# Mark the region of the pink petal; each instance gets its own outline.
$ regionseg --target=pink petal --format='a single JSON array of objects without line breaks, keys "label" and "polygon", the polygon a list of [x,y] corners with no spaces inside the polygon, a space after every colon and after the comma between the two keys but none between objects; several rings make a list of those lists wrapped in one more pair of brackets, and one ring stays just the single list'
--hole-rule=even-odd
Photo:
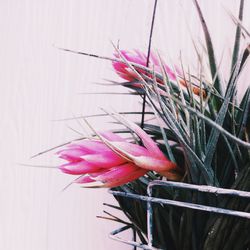
[{"label": "pink petal", "polygon": [[58,152],[57,153],[61,159],[64,159],[70,161],[77,161],[82,159],[78,159],[85,154],[85,151],[79,148],[73,148],[71,149],[64,149]]},{"label": "pink petal", "polygon": [[114,152],[112,151],[104,151],[104,152],[97,154],[91,154],[83,156],[82,159],[94,165],[98,166],[102,168],[108,168],[116,166],[126,162],[126,160]]},{"label": "pink petal", "polygon": [[125,152],[134,156],[147,155],[149,155],[149,151],[144,147],[139,145],[127,142],[112,142],[112,144],[116,149],[121,150],[121,154],[123,152]]},{"label": "pink petal", "polygon": [[127,65],[125,63],[121,62],[113,62],[112,64],[115,70],[121,73],[126,73],[127,71],[126,72]]},{"label": "pink petal", "polygon": [[85,174],[76,179],[75,179],[74,183],[77,183],[82,184],[87,183],[96,182],[95,177],[97,177],[97,176],[108,172],[109,171],[111,170],[109,169],[100,169],[93,173]]},{"label": "pink petal", "polygon": [[75,183],[81,184],[81,187],[88,188],[96,188],[105,187],[105,184],[104,183],[93,180],[91,177],[86,175],[87,176],[80,177],[77,181],[76,179]]},{"label": "pink petal", "polygon": [[82,140],[82,141],[75,143],[70,144],[68,147],[75,149],[80,149],[86,153],[84,154],[89,154],[99,152],[106,151],[110,151],[110,150],[102,141],[94,140]]},{"label": "pink petal", "polygon": [[124,64],[122,65],[121,63],[113,62],[112,64],[114,68],[116,73],[122,78],[130,82],[131,81],[135,80],[135,76],[134,75],[130,75],[127,70],[127,66]]},{"label": "pink petal", "polygon": [[110,169],[111,170],[99,175],[95,178],[93,178],[97,181],[100,181],[104,183],[106,187],[117,186],[124,184],[128,182],[136,179],[144,175],[147,171],[143,169],[138,168],[137,166],[131,163],[127,163]]},{"label": "pink petal", "polygon": [[[132,62],[143,65],[144,67],[146,64],[146,60],[139,55],[139,56],[135,53],[126,51],[124,50],[120,50],[120,52],[124,57],[124,58],[130,62]],[[119,58],[119,55],[118,56]]]},{"label": "pink petal", "polygon": [[[112,62],[112,64],[117,74],[121,77],[129,81],[134,81],[132,80],[138,79],[138,77],[125,63],[121,62]],[[124,50],[120,50],[120,52],[124,58],[130,62],[131,62],[144,66],[146,66],[147,58],[147,56],[142,52],[138,50],[134,50],[133,52],[126,51]],[[152,52],[150,55],[150,64],[153,64],[156,72],[161,73],[161,67],[160,62],[156,55]],[[168,76],[171,80],[176,80],[176,75],[174,71],[165,63],[163,61],[163,66],[165,69]],[[181,72],[177,66],[175,66],[175,71],[176,69],[177,74],[182,75]],[[136,70],[140,72],[146,74],[144,70],[138,69]],[[115,57],[120,58],[120,56],[118,53],[114,53]],[[149,75],[149,77],[153,77],[151,76]]]},{"label": "pink petal", "polygon": [[[136,144],[129,143],[123,142],[115,142],[109,141],[104,138],[103,137],[104,142],[116,153],[120,155],[128,161],[131,162],[135,162],[137,156],[140,157],[138,156],[144,155],[149,157],[152,155],[150,151],[143,147]],[[165,156],[163,159],[166,160]],[[158,157],[159,159],[159,156]]]},{"label": "pink petal", "polygon": [[89,173],[93,173],[99,170],[101,168],[98,166],[96,166],[92,164],[85,161],[80,161],[82,162],[71,162],[60,166],[59,169],[63,172],[68,174],[77,175],[81,175]]},{"label": "pink petal", "polygon": [[83,175],[81,176],[73,181],[75,182],[73,183],[79,183],[80,184],[94,182],[96,181],[90,176],[88,175]]},{"label": "pink petal", "polygon": [[[81,176],[81,177],[75,180],[75,183],[84,184],[81,186],[87,188],[106,187],[110,188],[113,187],[120,186],[137,179],[142,176],[146,174],[147,171],[143,169],[139,168],[133,168],[129,170],[133,170],[128,172],[124,171],[123,175],[119,173],[115,172],[119,176],[115,176],[114,172],[118,167],[117,168],[110,170],[106,171],[102,171],[94,173],[95,174]],[[121,168],[124,168],[124,165],[122,165]]]},{"label": "pink petal", "polygon": [[139,157],[134,157],[134,163],[138,166],[144,169],[156,171],[158,172],[163,171],[168,171],[177,168],[177,165],[174,163],[166,159],[164,160],[146,156],[137,156]]},{"label": "pink petal", "polygon": [[120,186],[135,180],[145,175],[148,171],[146,171],[143,169],[137,169],[139,170],[135,170],[134,172],[127,176],[123,178],[117,179],[116,181],[112,181],[110,182],[104,183],[104,186],[102,187],[106,187],[110,188]]},{"label": "pink petal", "polygon": [[94,179],[96,180],[103,181],[107,182],[106,181],[114,180],[116,178],[120,178],[121,176],[125,176],[130,174],[132,172],[138,169],[138,168],[135,164],[131,163],[125,163],[125,164],[118,166],[114,167],[103,173],[99,175]]},{"label": "pink petal", "polygon": [[78,183],[81,184],[86,183],[95,182],[95,180],[91,178],[92,177],[88,175],[85,175],[81,176],[74,181],[74,183]]},{"label": "pink petal", "polygon": [[[126,80],[131,81],[133,81],[138,78],[137,74],[136,74],[123,62],[112,62],[112,64],[115,70],[118,75]],[[125,59],[130,62],[131,62],[144,66],[146,66],[146,56],[141,52],[137,51],[133,52],[135,53],[122,50],[120,52]],[[116,58],[120,58],[120,56],[118,53],[114,53],[114,54]],[[138,70],[139,72],[144,73],[144,71],[139,69]]]},{"label": "pink petal", "polygon": [[119,119],[137,134],[141,139],[144,145],[147,149],[150,154],[155,156],[155,158],[163,159],[165,160],[166,158],[157,145],[146,132],[137,125],[134,123],[126,119],[125,117],[117,115],[118,120]]}]

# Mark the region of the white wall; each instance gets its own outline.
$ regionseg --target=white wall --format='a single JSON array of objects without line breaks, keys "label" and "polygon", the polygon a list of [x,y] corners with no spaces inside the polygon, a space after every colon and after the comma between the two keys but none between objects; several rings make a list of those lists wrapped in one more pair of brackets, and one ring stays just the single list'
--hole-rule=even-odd
[{"label": "white wall", "polygon": [[[52,45],[110,56],[113,50],[109,41],[120,42],[121,48],[146,48],[153,2],[152,0],[94,0],[90,1],[84,0],[35,0],[0,0],[0,112],[1,116],[0,129],[0,150],[1,154],[0,177],[0,249],[9,250],[73,250],[130,249],[129,247],[109,240],[107,236],[111,230],[115,229],[120,225],[94,218],[103,212],[102,202],[114,202],[106,190],[83,190],[76,186],[60,192],[73,178],[51,169],[23,167],[17,163],[25,163],[39,165],[56,165],[54,154],[47,154],[34,160],[29,159],[31,155],[77,137],[67,126],[81,131],[81,127],[76,121],[56,122],[52,120],[99,112],[98,106],[114,106],[118,110],[139,110],[138,99],[134,97],[122,96],[109,96],[79,95],[80,92],[95,91],[126,91],[121,88],[100,87],[91,83],[102,82],[104,78],[119,79],[113,72],[109,62],[94,59],[59,51]],[[182,1],[183,10],[178,1],[159,0],[153,43],[153,47],[159,49],[167,57],[177,60],[181,48],[185,60],[192,66],[195,65],[189,32],[187,32],[186,23],[190,25],[195,41],[202,37],[196,13],[190,0]],[[239,1],[202,0],[201,4],[213,35],[218,57],[222,56],[220,50],[225,47],[225,56],[228,55],[234,33],[233,24],[222,8],[221,3],[235,13]],[[108,128],[111,124],[104,123],[102,119],[94,119],[91,123],[99,128]],[[242,81],[242,88],[250,84],[246,81]],[[249,10],[249,1],[246,1],[246,10]],[[245,23],[249,29],[249,16]]]}]

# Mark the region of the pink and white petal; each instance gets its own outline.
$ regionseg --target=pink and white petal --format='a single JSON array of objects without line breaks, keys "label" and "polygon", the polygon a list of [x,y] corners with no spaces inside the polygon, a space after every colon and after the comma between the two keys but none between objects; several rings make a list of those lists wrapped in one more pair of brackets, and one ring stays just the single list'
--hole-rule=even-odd
[{"label": "pink and white petal", "polygon": [[[115,142],[109,141],[104,138],[102,138],[105,144],[106,143],[114,152],[115,153],[119,155],[127,161],[130,162],[136,162],[137,158],[144,156],[150,158],[152,157],[152,153],[148,150],[145,148],[139,145],[130,143],[122,142]],[[158,159],[162,159],[162,160],[166,161],[166,159],[165,157],[159,158],[158,156]]]},{"label": "pink and white petal", "polygon": [[113,67],[117,72],[126,73],[126,71],[127,65],[125,63],[121,62],[112,62]]},{"label": "pink and white petal", "polygon": [[67,148],[69,149],[64,149],[60,151],[57,152],[58,155],[59,153],[59,158],[64,159],[70,161],[75,161],[80,160],[78,159],[86,153],[83,149],[79,148]]},{"label": "pink and white petal", "polygon": [[132,172],[138,169],[138,168],[135,164],[131,163],[126,163],[112,168],[105,172],[96,176],[94,179],[99,181],[106,182],[116,179],[122,176],[122,177],[128,175]]},{"label": "pink and white petal", "polygon": [[145,175],[146,173],[145,171],[139,170],[137,171],[136,171],[132,174],[131,175],[124,178],[119,179],[113,182],[111,182],[103,183],[103,186],[102,187],[110,188],[114,187],[118,187],[119,186],[124,185],[137,179]]},{"label": "pink and white petal", "polygon": [[145,156],[137,156],[139,157],[134,157],[134,164],[144,169],[160,172],[161,171],[165,171],[172,170],[177,168],[177,165],[174,163],[166,159],[164,160],[151,157]]},{"label": "pink and white petal", "polygon": [[81,175],[89,173],[93,173],[99,170],[100,168],[100,167],[93,164],[89,163],[85,161],[82,161],[78,162],[72,162],[65,164],[61,165],[59,168],[62,172],[73,175]]},{"label": "pink and white petal", "polygon": [[143,65],[146,65],[146,61],[141,59],[138,55],[132,52],[127,51],[123,50],[120,51],[122,55],[127,61],[132,62]]},{"label": "pink and white petal", "polygon": [[87,155],[88,154],[89,154],[97,152],[110,151],[110,150],[103,142],[99,140],[94,140],[95,139],[91,140],[85,140],[81,141],[78,143],[70,144],[69,147],[74,148],[78,148],[85,151]]},{"label": "pink and white petal", "polygon": [[165,157],[164,155],[158,147],[157,145],[146,132],[142,129],[136,124],[126,119],[125,117],[121,116],[115,116],[122,121],[134,131],[141,139],[144,145],[148,150],[151,154],[156,155],[154,156],[160,159],[165,159]]},{"label": "pink and white petal", "polygon": [[[121,55],[128,61],[131,62],[139,64],[145,66],[146,64],[146,60],[142,53],[138,54],[136,51],[132,52],[123,50],[120,50]],[[115,52],[114,54],[116,58],[120,58],[120,57],[119,53]]]},{"label": "pink and white petal", "polygon": [[82,184],[81,187],[88,188],[96,188],[105,187],[109,188],[119,186],[135,180],[143,176],[147,173],[147,170],[146,170],[139,168],[132,169],[134,170],[128,173],[125,173],[125,175],[119,175],[118,177],[114,178],[114,174],[112,179],[106,178],[102,180],[97,179],[99,178],[95,178],[93,177],[101,175],[101,172],[102,172],[103,177],[104,175],[108,176],[110,171],[101,171],[90,175],[85,175],[78,178],[74,181],[75,183]]},{"label": "pink and white petal", "polygon": [[148,155],[149,155],[149,151],[144,147],[137,144],[135,144],[127,142],[112,142],[112,145],[116,148],[122,152],[125,152],[133,156]]},{"label": "pink and white petal", "polygon": [[98,174],[106,172],[101,170],[102,171],[98,172],[88,175],[88,174],[81,176],[74,181],[74,183],[81,184],[81,187],[86,188],[97,188],[104,187],[105,184],[99,181],[97,181],[92,177],[98,176]]},{"label": "pink and white petal", "polygon": [[120,186],[135,180],[145,175],[148,171],[143,170],[145,169],[140,169],[139,167],[139,169],[132,172],[128,175],[124,177],[122,177],[112,181],[104,183],[103,187],[105,187],[110,188]]},{"label": "pink and white petal", "polygon": [[82,189],[83,188],[100,188],[105,187],[105,184],[101,182],[97,181],[88,183],[81,184]]},{"label": "pink and white petal", "polygon": [[105,169],[100,169],[97,171],[93,173],[90,173],[89,176],[91,176],[93,178],[105,173],[111,170],[107,168]]},{"label": "pink and white petal", "polygon": [[160,150],[157,145],[151,138],[148,134],[137,125],[133,123],[129,123],[131,124],[131,127],[134,131],[141,139],[144,145],[148,150],[150,152],[160,158],[164,158],[164,155]]},{"label": "pink and white petal", "polygon": [[128,161],[132,162],[134,156],[118,146],[118,142],[115,142],[109,141],[106,139],[102,137],[103,141],[112,151]]},{"label": "pink and white petal", "polygon": [[113,66],[114,68],[116,73],[122,78],[130,82],[135,80],[135,79],[134,75],[130,75],[128,71],[127,73],[127,66],[125,64],[123,65],[120,63],[114,63],[113,61]]},{"label": "pink and white petal", "polygon": [[88,175],[84,175],[82,176],[81,176],[78,178],[74,180],[74,183],[82,184],[85,183],[95,182],[96,181],[92,178],[90,178],[92,177]]},{"label": "pink and white petal", "polygon": [[104,183],[96,180],[93,178],[95,177],[108,171],[109,170],[101,170],[94,173],[81,176],[75,180],[75,183],[81,184],[81,187],[86,188],[97,188],[104,187],[105,185]]},{"label": "pink and white petal", "polygon": [[123,158],[119,155],[112,151],[104,151],[104,152],[97,154],[91,154],[83,156],[82,159],[94,165],[99,166],[102,168],[108,168],[116,166],[122,164],[126,162],[126,159]]},{"label": "pink and white petal", "polygon": [[128,163],[109,169],[111,170],[103,174],[99,175],[95,178],[93,178],[97,181],[104,182],[106,187],[117,186],[124,184],[128,182],[136,179],[144,175],[147,171],[147,170],[142,169],[138,168],[135,164],[129,163]]}]

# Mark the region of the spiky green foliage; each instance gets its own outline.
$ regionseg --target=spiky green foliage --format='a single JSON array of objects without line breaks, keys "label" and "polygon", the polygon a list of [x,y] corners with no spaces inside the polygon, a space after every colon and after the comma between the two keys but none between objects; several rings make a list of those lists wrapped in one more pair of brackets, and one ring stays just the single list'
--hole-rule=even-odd
[{"label": "spiky green foliage", "polygon": [[[188,84],[187,90],[183,90],[177,82],[170,82],[164,69],[157,77],[163,80],[164,85],[159,86],[155,79],[146,78],[138,73],[129,61],[123,60],[138,76],[141,80],[144,92],[154,114],[164,125],[159,126],[144,122],[144,130],[154,138],[163,152],[185,170],[184,182],[201,185],[206,185],[250,191],[250,149],[249,145],[250,131],[250,87],[246,90],[243,99],[238,101],[237,92],[237,83],[249,54],[249,47],[240,52],[241,24],[237,23],[231,73],[224,92],[222,88],[222,83],[219,70],[216,64],[215,55],[210,34],[197,0],[193,0],[203,27],[207,48],[207,55],[210,67],[211,77],[214,83],[210,84],[199,73],[194,77],[183,70],[183,78]],[[154,205],[154,246],[165,249],[250,249],[250,240],[249,236],[250,224],[249,220],[235,218],[162,205]],[[226,198],[222,196],[208,195],[183,190],[179,191],[173,189],[157,188],[154,193],[155,197],[177,200],[250,212],[249,201],[241,200],[234,198]],[[148,242],[145,236],[147,232],[146,204],[141,201],[115,196],[121,207],[138,232],[143,243]],[[147,184],[154,179],[161,179],[162,177],[152,172],[148,175],[134,182],[114,189],[135,194],[146,195]],[[194,95],[191,84],[195,81],[200,88],[200,93],[198,97]],[[240,2],[239,21],[243,15],[243,0]],[[165,95],[160,94],[159,89],[165,91]]]}]

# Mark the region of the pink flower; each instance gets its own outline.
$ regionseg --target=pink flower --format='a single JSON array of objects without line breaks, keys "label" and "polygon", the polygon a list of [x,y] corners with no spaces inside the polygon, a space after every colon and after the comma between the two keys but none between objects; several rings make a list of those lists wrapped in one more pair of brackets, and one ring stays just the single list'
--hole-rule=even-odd
[{"label": "pink flower", "polygon": [[[130,82],[138,80],[138,76],[125,64],[121,62],[119,62],[113,61],[112,64],[117,74],[124,79]],[[138,50],[134,50],[133,52],[122,50],[120,52],[125,59],[130,62],[136,63],[146,67],[147,58],[146,54],[143,53]],[[153,53],[150,53],[149,68],[153,63],[154,67],[154,70],[159,73],[161,73],[161,66],[160,62],[157,58]],[[163,65],[170,79],[175,80],[176,80],[176,77],[174,73],[168,65],[164,64]],[[140,73],[142,73],[150,77],[152,77],[142,69],[135,69]],[[120,58],[119,54],[118,53],[114,53],[115,58]]]},{"label": "pink flower", "polygon": [[168,160],[155,143],[141,128],[136,125],[131,123],[134,131],[142,140],[144,146],[142,146],[129,142],[125,139],[111,132],[106,132],[98,133],[99,139],[93,138],[80,141],[69,144],[66,148],[58,152],[59,157],[67,161],[67,163],[60,166],[62,172],[73,175],[80,175],[80,177],[75,180],[75,182],[83,185],[83,187],[113,187],[125,184],[138,178],[146,174],[150,170],[156,171],[172,180],[180,180],[182,174],[178,173],[179,169],[176,164]]},{"label": "pink flower", "polygon": [[[112,64],[115,71],[120,77],[128,81],[129,82],[135,82],[137,81],[137,83],[133,83],[132,86],[141,88],[141,84],[138,81],[139,79],[136,73],[131,70],[127,65],[121,62],[119,62],[113,61]],[[123,50],[120,50],[121,55],[128,61],[134,63],[141,65],[145,67],[146,67],[147,57],[145,53],[138,51],[140,50],[135,50],[132,52],[127,51]],[[152,68],[152,65],[154,65],[154,71],[158,73],[162,73],[161,67],[161,63],[158,59],[156,55],[153,53],[150,54],[149,63],[149,68]],[[174,72],[167,64],[163,62],[162,65],[170,80],[175,81],[177,80],[177,76]],[[147,77],[152,78],[152,75],[146,72],[144,71],[146,70],[140,69],[135,67],[136,71],[147,76]],[[200,94],[200,88],[192,85],[191,88],[193,92],[196,96]],[[181,78],[178,78],[179,81],[182,86],[187,87],[188,85],[187,81]],[[178,75],[181,76],[182,74],[180,69],[176,66],[175,65],[175,69]],[[156,80],[159,84],[163,84],[163,80],[156,78]],[[120,55],[118,53],[114,53],[115,58],[120,58]],[[205,90],[202,90],[203,97],[206,97],[206,93]]]}]

